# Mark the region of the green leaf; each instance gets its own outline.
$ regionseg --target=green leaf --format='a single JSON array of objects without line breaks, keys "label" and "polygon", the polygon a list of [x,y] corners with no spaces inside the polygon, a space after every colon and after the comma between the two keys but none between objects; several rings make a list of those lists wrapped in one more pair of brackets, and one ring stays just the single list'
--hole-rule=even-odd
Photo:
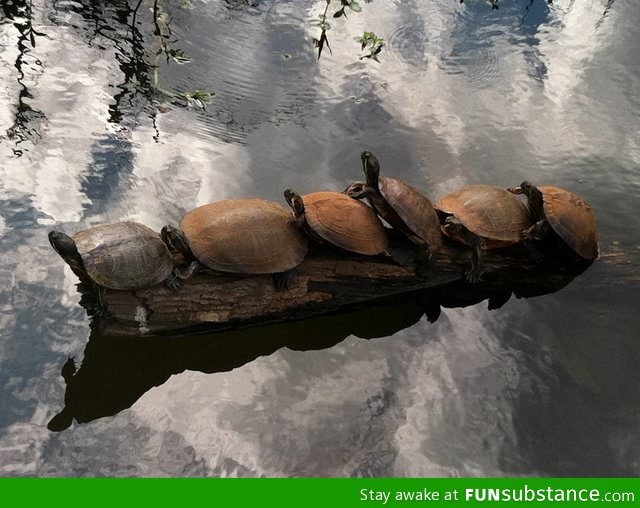
[{"label": "green leaf", "polygon": [[192,58],[185,54],[183,50],[177,49],[165,48],[165,52],[167,56],[167,60],[171,59],[179,64],[183,64],[191,62]]}]

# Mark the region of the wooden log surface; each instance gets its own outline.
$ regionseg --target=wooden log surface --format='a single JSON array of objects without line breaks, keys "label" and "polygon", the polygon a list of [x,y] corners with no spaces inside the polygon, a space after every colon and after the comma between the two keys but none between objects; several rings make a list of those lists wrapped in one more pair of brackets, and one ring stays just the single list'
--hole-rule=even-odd
[{"label": "wooden log surface", "polygon": [[[464,306],[488,299],[490,308],[497,308],[513,294],[518,297],[534,296],[559,290],[591,264],[569,257],[550,256],[522,245],[485,252],[485,273],[480,284],[464,283],[464,273],[469,263],[471,253],[468,248],[449,241],[433,258],[422,276],[416,276],[415,246],[401,242],[394,247],[406,260],[401,265],[388,258],[358,256],[319,247],[314,248],[297,270],[297,279],[291,290],[277,291],[270,275],[244,276],[207,273],[200,273],[186,281],[180,291],[173,291],[162,285],[138,291],[122,291],[108,290],[101,298],[107,309],[106,316],[93,319],[93,329],[108,335],[142,336],[157,335],[176,335],[211,332],[307,318],[342,311],[352,310],[404,298],[422,301],[428,318],[436,320],[440,307]],[[626,263],[624,254],[613,248],[603,254],[598,262],[613,263],[621,267]],[[93,296],[86,292],[83,302],[88,308]]]}]

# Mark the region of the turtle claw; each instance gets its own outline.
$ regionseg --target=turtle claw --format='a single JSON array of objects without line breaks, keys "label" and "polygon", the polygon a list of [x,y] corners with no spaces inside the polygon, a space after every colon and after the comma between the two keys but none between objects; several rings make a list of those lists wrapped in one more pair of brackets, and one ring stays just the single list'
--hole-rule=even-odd
[{"label": "turtle claw", "polygon": [[182,282],[176,277],[166,282],[167,287],[173,291],[177,291],[181,289],[182,287]]},{"label": "turtle claw", "polygon": [[165,281],[165,285],[170,289],[173,291],[178,291],[182,286],[182,281],[179,275],[176,271],[175,269],[174,269],[169,277]]},{"label": "turtle claw", "polygon": [[105,289],[101,286],[91,282],[91,287],[86,306],[85,307],[90,318],[95,319],[100,319],[108,317],[108,312],[105,295]]},{"label": "turtle claw", "polygon": [[203,266],[200,262],[196,261],[192,261],[187,267],[182,270],[176,267],[165,281],[165,285],[170,289],[174,291],[177,291],[181,289],[183,285],[183,281],[193,276],[196,272],[200,271],[204,271]]},{"label": "turtle claw", "polygon": [[294,270],[290,270],[285,272],[279,273],[274,275],[274,285],[278,291],[284,291],[289,290],[293,287],[295,283],[297,278]]}]

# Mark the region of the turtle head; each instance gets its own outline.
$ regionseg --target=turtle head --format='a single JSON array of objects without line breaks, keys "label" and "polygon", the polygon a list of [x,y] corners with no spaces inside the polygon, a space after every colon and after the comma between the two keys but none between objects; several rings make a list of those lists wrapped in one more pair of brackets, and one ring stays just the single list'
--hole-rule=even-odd
[{"label": "turtle head", "polygon": [[71,237],[66,234],[59,231],[49,231],[48,238],[50,243],[52,247],[60,256],[64,257],[70,255],[77,254],[77,249],[76,245],[74,241]]},{"label": "turtle head", "polygon": [[74,273],[82,280],[89,275],[86,272],[82,258],[77,248],[75,241],[67,234],[57,231],[49,231],[48,238],[52,247],[71,268]]},{"label": "turtle head", "polygon": [[462,223],[458,218],[453,215],[448,215],[444,221],[442,227],[453,237],[458,237],[462,233],[464,229],[464,225]]},{"label": "turtle head", "polygon": [[473,243],[473,235],[457,217],[453,215],[448,215],[442,224],[442,228],[449,237],[453,239],[469,245]]},{"label": "turtle head", "polygon": [[179,229],[170,225],[165,225],[161,230],[161,238],[170,250],[180,251],[185,257],[190,258],[191,256],[189,244],[188,240],[183,232]]},{"label": "turtle head", "polygon": [[299,194],[289,188],[284,191],[284,196],[287,202],[292,209],[295,218],[298,219],[304,216],[305,210],[304,202],[302,198]]},{"label": "turtle head", "polygon": [[372,153],[368,151],[361,152],[361,159],[364,173],[366,178],[367,184],[375,189],[378,189],[380,167],[379,163],[377,159]]},{"label": "turtle head", "polygon": [[48,238],[52,247],[66,262],[72,266],[82,267],[82,260],[77,248],[75,241],[68,235],[59,231],[49,231]]}]

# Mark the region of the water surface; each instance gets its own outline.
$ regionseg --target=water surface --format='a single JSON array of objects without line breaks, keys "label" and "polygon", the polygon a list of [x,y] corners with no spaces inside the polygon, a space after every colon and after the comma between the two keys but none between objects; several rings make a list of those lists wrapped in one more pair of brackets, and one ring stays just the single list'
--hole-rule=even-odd
[{"label": "water surface", "polygon": [[[640,185],[640,55],[635,48],[640,32],[640,8],[629,2],[507,1],[496,11],[479,1],[373,2],[345,21],[334,21],[329,36],[331,47],[318,62],[310,39],[319,34],[308,22],[323,10],[325,2],[274,2],[194,1],[189,11],[161,1],[160,29],[171,18],[169,43],[193,58],[182,66],[156,55],[163,42],[155,35],[150,2],[144,2],[135,16],[125,0],[106,2],[32,2],[13,2],[0,10],[0,293],[0,473],[4,476],[538,476],[638,476],[640,460],[638,278],[634,268],[640,258],[640,234],[635,216]],[[75,277],[51,249],[45,236],[52,227],[71,232],[105,222],[134,219],[157,229],[198,205],[227,197],[250,196],[281,200],[282,190],[340,189],[360,175],[359,153],[366,148],[376,152],[384,171],[409,181],[434,198],[467,183],[517,184],[524,179],[567,187],[585,196],[598,212],[602,258],[561,292],[530,299],[512,299],[501,310],[489,311],[486,304],[446,310],[434,325],[409,305],[387,309],[376,321],[367,313],[228,334],[172,340],[90,336],[89,323],[79,304]],[[65,405],[65,385],[59,370],[70,355],[86,372],[72,401],[80,421],[58,434],[45,426]],[[388,41],[378,63],[361,59],[355,35],[370,29]],[[165,94],[186,93],[201,87],[217,94],[205,110]]]}]

